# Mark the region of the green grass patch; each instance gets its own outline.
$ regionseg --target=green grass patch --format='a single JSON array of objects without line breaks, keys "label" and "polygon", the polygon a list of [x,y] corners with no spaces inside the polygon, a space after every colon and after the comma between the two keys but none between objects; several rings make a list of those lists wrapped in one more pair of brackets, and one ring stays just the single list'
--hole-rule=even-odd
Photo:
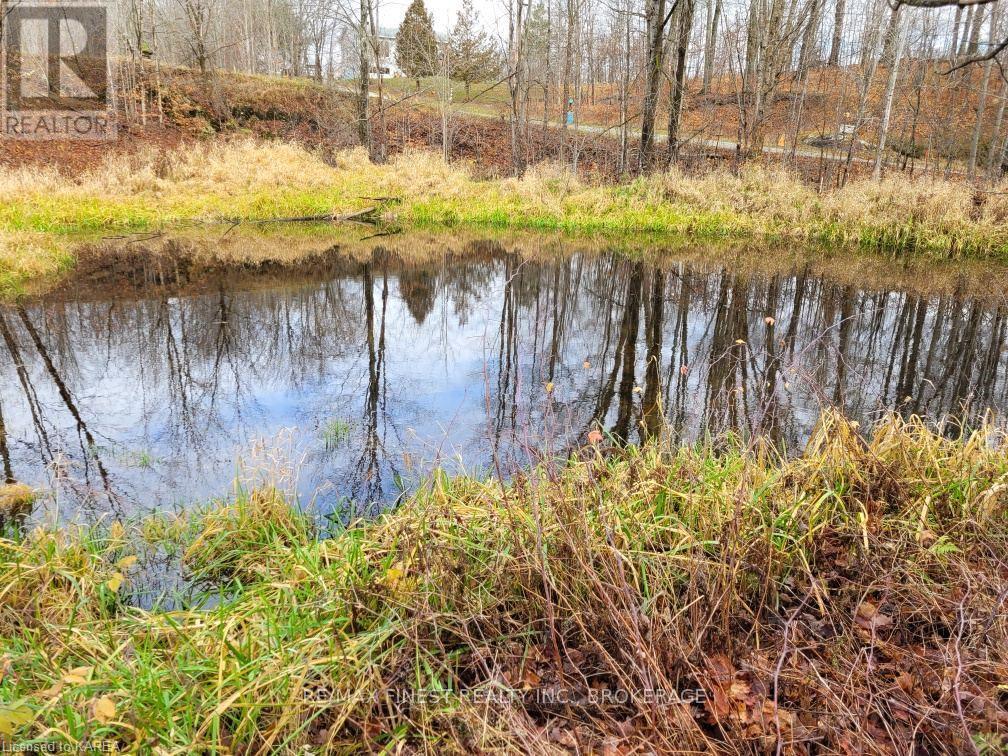
[{"label": "green grass patch", "polygon": [[6,292],[17,291],[26,280],[61,269],[71,257],[71,236],[87,233],[120,233],[171,230],[193,224],[347,214],[375,205],[390,223],[423,228],[467,227],[561,232],[571,236],[599,235],[614,239],[643,234],[711,240],[796,241],[858,248],[890,254],[911,254],[953,259],[968,257],[1001,259],[1008,256],[1008,202],[997,192],[986,195],[978,208],[969,186],[945,182],[890,179],[883,182],[860,182],[821,195],[786,173],[749,168],[739,174],[717,173],[695,178],[672,172],[651,175],[623,184],[585,183],[555,164],[535,165],[521,179],[489,180],[475,179],[466,165],[447,165],[432,153],[405,154],[384,165],[372,165],[360,151],[322,157],[289,144],[239,141],[192,146],[165,154],[142,154],[110,161],[75,179],[52,173],[43,181],[29,180],[28,168],[0,173],[0,234],[10,241],[0,252],[0,283]]}]

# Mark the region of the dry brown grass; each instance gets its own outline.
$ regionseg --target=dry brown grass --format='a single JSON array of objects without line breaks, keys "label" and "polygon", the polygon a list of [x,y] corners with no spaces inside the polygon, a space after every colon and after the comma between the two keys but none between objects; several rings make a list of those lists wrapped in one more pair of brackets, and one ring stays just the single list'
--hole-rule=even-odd
[{"label": "dry brown grass", "polygon": [[941,257],[1005,257],[1008,252],[1008,203],[1002,190],[978,194],[965,184],[891,177],[880,183],[861,181],[820,195],[794,175],[758,167],[693,176],[671,171],[616,185],[582,181],[556,163],[535,166],[519,179],[480,180],[467,163],[447,164],[430,152],[404,152],[383,166],[370,164],[360,149],[328,156],[293,145],[244,139],[115,157],[74,178],[49,171],[40,183],[37,169],[0,169],[0,231],[7,243],[0,253],[0,281],[7,290],[60,266],[70,257],[72,234],[154,230],[232,219],[262,219],[348,213],[379,203],[390,222],[435,227],[457,226],[563,231],[573,235],[603,234],[610,237],[641,233],[701,239],[787,240],[862,247],[893,253],[920,253]]},{"label": "dry brown grass", "polygon": [[9,483],[0,486],[0,517],[11,514],[30,506],[34,500],[35,494],[32,488],[23,484]]}]

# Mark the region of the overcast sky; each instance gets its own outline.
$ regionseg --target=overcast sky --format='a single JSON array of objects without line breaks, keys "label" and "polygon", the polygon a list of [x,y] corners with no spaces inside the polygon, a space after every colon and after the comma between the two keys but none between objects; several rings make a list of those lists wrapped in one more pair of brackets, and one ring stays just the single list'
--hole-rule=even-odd
[{"label": "overcast sky", "polygon": [[[433,17],[435,30],[446,33],[454,23],[456,15],[462,4],[462,0],[424,0],[424,4]],[[473,0],[473,4],[483,28],[494,35],[498,35],[498,27],[502,30],[506,27],[498,23],[498,19],[503,19],[506,13],[506,0],[495,2],[491,0]],[[380,26],[384,28],[398,28],[409,5],[412,0],[378,0],[378,18]]]}]

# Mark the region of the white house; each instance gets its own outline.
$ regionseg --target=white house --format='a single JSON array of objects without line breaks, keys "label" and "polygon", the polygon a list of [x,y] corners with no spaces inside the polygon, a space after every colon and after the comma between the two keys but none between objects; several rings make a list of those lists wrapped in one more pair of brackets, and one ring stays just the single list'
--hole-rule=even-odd
[{"label": "white house", "polygon": [[[396,46],[395,37],[397,30],[385,28],[379,28],[378,35],[378,50],[379,64],[377,68],[372,64],[371,77],[377,77],[379,68],[381,76],[386,78],[404,76],[403,71],[396,65],[395,56]],[[357,78],[359,73],[359,51],[357,29],[345,26],[340,35],[339,41],[341,61],[340,72],[342,78],[353,79]]]}]

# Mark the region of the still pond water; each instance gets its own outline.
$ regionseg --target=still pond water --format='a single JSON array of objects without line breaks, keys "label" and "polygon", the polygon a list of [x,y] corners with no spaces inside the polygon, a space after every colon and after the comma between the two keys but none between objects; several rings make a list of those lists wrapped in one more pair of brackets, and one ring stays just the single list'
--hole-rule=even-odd
[{"label": "still pond water", "polygon": [[1008,312],[1003,295],[945,287],[941,292],[818,274],[808,265],[777,266],[773,272],[731,261],[693,263],[670,257],[658,267],[599,251],[528,256],[501,242],[452,243],[429,263],[405,262],[406,254],[375,245],[366,263],[331,250],[299,265],[233,269],[158,262],[135,253],[129,270],[82,278],[47,297],[0,309],[0,448],[4,476],[39,486],[56,512],[123,515],[227,496],[235,487],[274,479],[325,511],[346,508],[364,512],[386,506],[438,464],[454,471],[512,470],[547,450],[561,452],[598,427],[615,438],[638,441],[666,420],[677,438],[687,441],[728,431],[768,435],[791,450],[799,449],[824,406],[840,406],[850,417],[868,422],[888,407],[935,417],[1008,407],[1006,336]]}]

